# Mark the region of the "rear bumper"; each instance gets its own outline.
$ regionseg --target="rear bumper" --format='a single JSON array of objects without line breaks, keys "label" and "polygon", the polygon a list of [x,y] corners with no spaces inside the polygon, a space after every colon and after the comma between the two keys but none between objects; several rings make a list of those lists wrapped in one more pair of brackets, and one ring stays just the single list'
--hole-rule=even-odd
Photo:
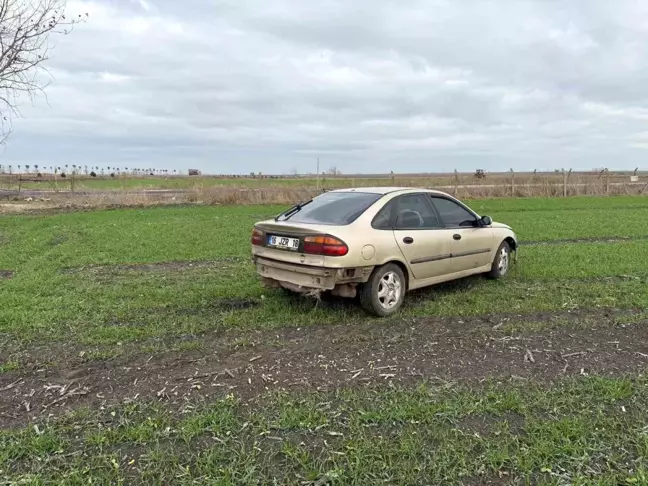
[{"label": "rear bumper", "polygon": [[257,272],[262,278],[275,282],[279,286],[298,291],[321,290],[332,290],[339,285],[363,283],[367,281],[374,267],[340,268],[315,267],[282,262],[275,260],[255,256],[253,260],[256,266]]}]

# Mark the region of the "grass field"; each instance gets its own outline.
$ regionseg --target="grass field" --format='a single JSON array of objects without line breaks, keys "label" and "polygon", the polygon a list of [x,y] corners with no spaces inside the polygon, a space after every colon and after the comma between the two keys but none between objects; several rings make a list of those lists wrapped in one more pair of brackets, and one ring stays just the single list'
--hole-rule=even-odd
[{"label": "grass field", "polygon": [[596,196],[633,196],[646,194],[648,187],[645,172],[638,175],[639,180],[632,182],[629,173],[550,173],[489,173],[486,178],[477,178],[472,174],[419,174],[371,175],[322,176],[319,181],[309,177],[283,177],[277,176],[261,178],[200,176],[196,177],[180,176],[128,176],[92,178],[84,175],[62,178],[47,174],[40,178],[33,175],[0,175],[0,213],[17,213],[35,210],[66,208],[89,209],[140,207],[186,204],[211,205],[290,204],[309,199],[323,190],[378,186],[424,187],[445,191],[461,199],[476,199]]},{"label": "grass field", "polygon": [[[78,191],[111,191],[157,189],[182,190],[212,188],[249,188],[253,189],[268,188],[282,189],[323,187],[328,188],[340,188],[382,186],[449,187],[461,185],[511,186],[511,173],[489,173],[485,178],[476,178],[472,173],[418,175],[408,174],[401,174],[377,176],[349,175],[323,175],[318,179],[313,176],[292,177],[288,176],[245,177],[183,176],[146,176],[120,175],[115,177],[103,176],[93,178],[83,174],[76,175],[73,182],[72,177],[61,178],[48,174],[39,179],[34,174],[25,174],[21,176],[25,181],[19,185],[24,189],[32,189],[68,191],[73,187]],[[579,192],[601,193],[605,188],[606,181],[615,184],[630,182],[630,173],[612,173],[605,175],[594,173],[573,173],[568,176],[568,185],[577,184],[588,187],[579,188]],[[562,173],[547,172],[543,173],[518,173],[514,176],[518,189],[525,184],[559,186],[564,182]],[[0,175],[0,189],[18,189],[18,176],[5,175]],[[641,180],[645,183],[646,173],[640,173]]]},{"label": "grass field", "polygon": [[648,484],[647,382],[644,375],[648,360],[648,199],[640,197],[581,198],[558,199],[494,199],[469,202],[476,211],[513,226],[522,241],[519,262],[505,281],[491,281],[478,277],[411,293],[400,315],[387,321],[368,318],[351,301],[293,298],[260,287],[249,259],[249,233],[253,222],[280,212],[280,206],[176,207],[0,216],[0,478],[24,483],[97,484],[335,484]]},{"label": "grass field", "polygon": [[[297,177],[255,178],[244,177],[234,178],[225,178],[205,176],[192,177],[182,176],[165,177],[157,176],[142,177],[132,176],[111,178],[105,176],[93,178],[79,174],[75,181],[76,190],[103,190],[146,189],[189,189],[209,187],[286,188],[301,187],[315,188],[318,183],[316,177]],[[366,177],[322,176],[319,181],[320,187],[387,186],[395,183],[389,176],[377,178]],[[402,185],[427,185],[452,184],[455,179],[452,175],[432,177],[416,177],[400,176],[396,182]],[[22,184],[24,189],[50,189],[55,187],[60,190],[70,190],[71,178],[57,178],[55,182],[51,175],[39,182],[29,181]],[[16,186],[18,179],[12,178],[6,177],[0,180],[7,188]],[[475,183],[480,181],[468,175],[463,175],[464,180]],[[494,181],[500,180],[498,176]]]}]

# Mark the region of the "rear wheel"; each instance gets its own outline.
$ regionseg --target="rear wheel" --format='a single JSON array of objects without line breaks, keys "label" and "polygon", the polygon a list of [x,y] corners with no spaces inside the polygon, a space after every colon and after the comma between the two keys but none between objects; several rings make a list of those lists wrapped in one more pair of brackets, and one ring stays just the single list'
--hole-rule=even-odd
[{"label": "rear wheel", "polygon": [[363,285],[360,291],[360,301],[363,308],[369,313],[379,317],[385,317],[396,313],[402,305],[406,289],[406,284],[403,272],[399,266],[395,264],[387,264],[374,270],[368,281]]},{"label": "rear wheel", "polygon": [[510,267],[511,259],[511,249],[509,243],[505,241],[503,241],[498,249],[492,264],[491,270],[487,273],[487,277],[495,279],[500,278],[504,276],[508,273]]}]

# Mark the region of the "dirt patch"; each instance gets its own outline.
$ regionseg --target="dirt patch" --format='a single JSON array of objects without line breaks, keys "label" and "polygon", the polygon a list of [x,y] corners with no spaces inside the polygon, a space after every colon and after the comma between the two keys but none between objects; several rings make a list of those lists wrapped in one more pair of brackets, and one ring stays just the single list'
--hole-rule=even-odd
[{"label": "dirt patch", "polygon": [[58,246],[68,241],[68,236],[64,235],[57,235],[52,237],[52,239],[48,242],[49,246],[54,247]]},{"label": "dirt patch", "polygon": [[461,419],[457,424],[457,428],[463,432],[469,435],[477,434],[483,437],[488,437],[494,435],[502,428],[507,428],[512,434],[519,435],[524,432],[525,418],[521,415],[513,412],[509,412],[502,415],[494,415],[490,414],[484,415],[469,415]]},{"label": "dirt patch", "polygon": [[558,239],[538,241],[534,240],[520,242],[521,246],[533,246],[556,245],[568,244],[589,243],[611,243],[635,241],[643,241],[648,240],[648,236],[634,236],[632,237],[588,237],[582,238]]},{"label": "dirt patch", "polygon": [[236,298],[227,299],[216,299],[208,304],[199,307],[193,306],[186,307],[160,308],[155,308],[143,309],[144,312],[149,313],[183,316],[192,316],[210,314],[221,312],[226,312],[249,309],[259,306],[261,303],[258,299]]},{"label": "dirt patch", "polygon": [[5,203],[0,203],[0,213],[12,213],[17,214],[24,213],[32,211],[37,211],[45,209],[49,207],[45,204],[38,204]]},{"label": "dirt patch", "polygon": [[[137,354],[100,362],[80,363],[72,360],[67,367],[43,368],[29,367],[0,375],[0,418],[4,428],[83,406],[100,407],[137,399],[163,401],[180,408],[188,401],[213,399],[231,393],[243,399],[251,399],[269,390],[328,390],[344,387],[366,387],[413,383],[432,380],[478,384],[486,380],[526,380],[551,381],[573,375],[642,373],[648,366],[648,319],[640,318],[632,325],[618,324],[619,312],[601,310],[588,313],[549,313],[530,316],[501,315],[463,319],[427,319],[371,322],[359,324],[313,327],[239,333],[232,332],[202,336],[200,349],[156,355]],[[504,328],[530,320],[560,319],[563,327],[535,332],[510,333]],[[578,327],[582,319],[590,319],[588,327]]]},{"label": "dirt patch", "polygon": [[234,298],[232,299],[222,299],[217,301],[215,305],[218,309],[225,311],[243,310],[259,306],[260,302],[254,299],[248,299]]},{"label": "dirt patch", "polygon": [[[616,275],[612,276],[592,277],[585,277],[578,279],[580,281],[605,282],[611,283],[615,282],[632,281],[644,282],[648,280],[648,275]],[[575,279],[568,279],[571,280],[577,280]]]},{"label": "dirt patch", "polygon": [[0,279],[9,279],[13,278],[14,274],[15,274],[14,271],[8,270],[1,270],[0,268]]},{"label": "dirt patch", "polygon": [[[631,275],[625,274],[620,275],[589,276],[579,277],[571,277],[561,278],[559,282],[566,284],[573,283],[608,283],[631,282],[644,282],[648,281],[648,274]],[[541,277],[535,278],[535,282],[551,281],[555,281],[554,277],[546,276],[548,277]],[[520,279],[522,282],[524,279]]]},{"label": "dirt patch", "polygon": [[185,261],[177,261],[146,263],[124,264],[106,264],[88,265],[77,267],[65,267],[60,270],[61,273],[68,274],[88,273],[103,274],[112,274],[122,272],[144,272],[167,271],[180,271],[196,269],[217,268],[227,263],[236,263],[243,260],[239,257],[225,257],[213,260]]}]

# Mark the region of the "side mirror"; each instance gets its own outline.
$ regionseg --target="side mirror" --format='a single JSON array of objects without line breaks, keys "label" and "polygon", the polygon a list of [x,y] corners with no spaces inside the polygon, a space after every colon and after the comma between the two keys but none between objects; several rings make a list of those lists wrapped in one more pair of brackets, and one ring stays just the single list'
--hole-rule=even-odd
[{"label": "side mirror", "polygon": [[481,222],[483,226],[489,226],[492,224],[492,220],[491,217],[487,216],[482,216],[481,218]]}]

